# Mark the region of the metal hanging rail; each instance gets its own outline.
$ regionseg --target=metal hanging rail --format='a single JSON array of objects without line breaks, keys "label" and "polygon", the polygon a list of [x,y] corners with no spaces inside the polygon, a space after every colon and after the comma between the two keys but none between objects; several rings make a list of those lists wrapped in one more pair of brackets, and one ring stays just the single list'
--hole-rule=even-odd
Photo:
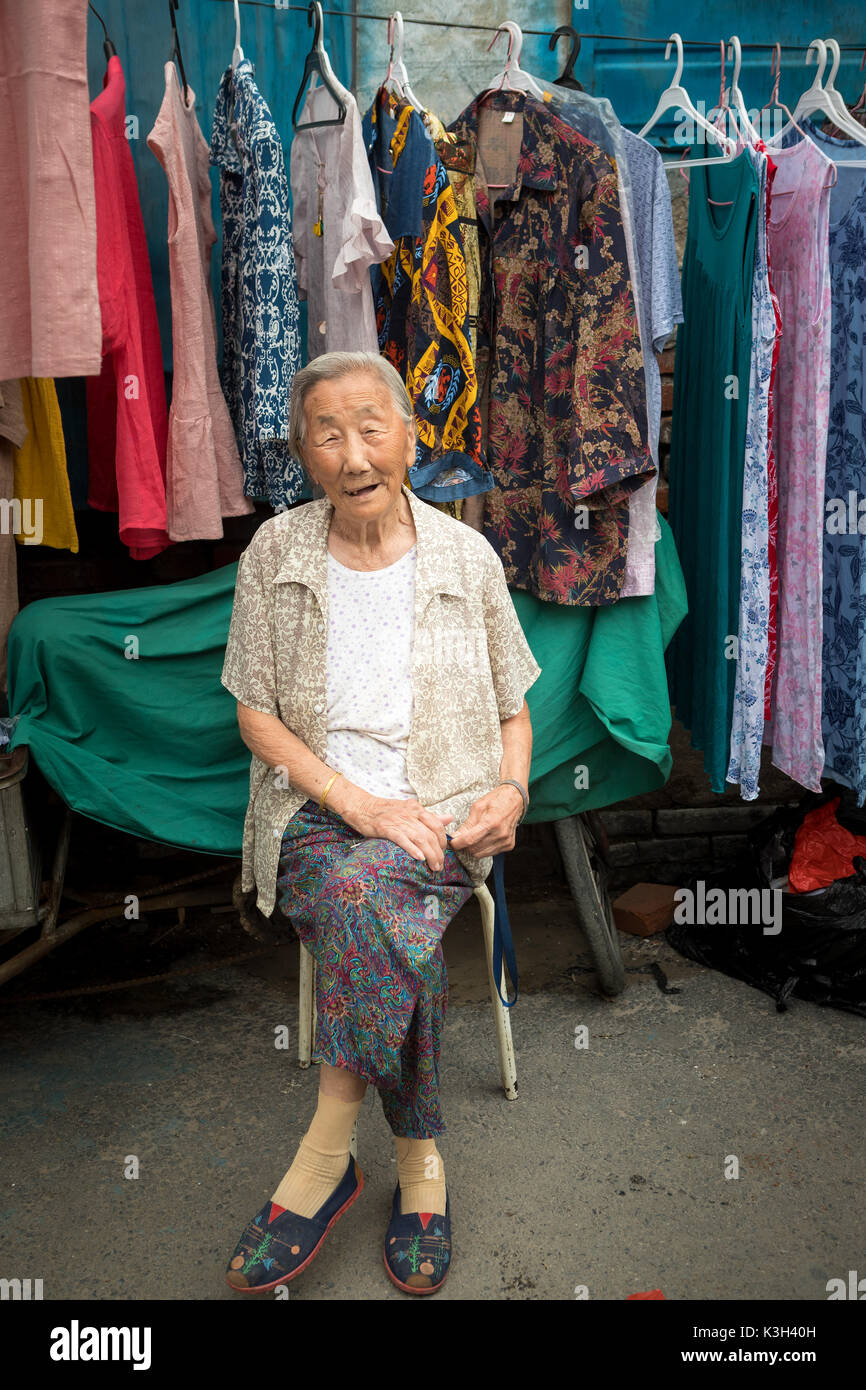
[{"label": "metal hanging rail", "polygon": [[[477,24],[453,21],[439,21],[414,18],[403,15],[403,24],[494,33],[501,27],[488,24]],[[579,34],[580,39],[590,41],[599,39],[628,43],[639,43],[662,46],[669,42],[670,36],[652,37],[586,32]],[[307,13],[310,6],[302,4],[275,5],[274,0],[238,0],[241,5],[267,9],[274,13],[289,12]],[[347,10],[327,9],[323,7],[323,14],[349,20],[365,19],[387,23],[391,15]],[[712,41],[692,40],[683,38],[683,46],[702,47],[718,51],[719,38]],[[773,42],[760,43],[741,43],[742,50],[771,51],[778,46]],[[784,51],[807,53],[808,43],[778,45]],[[524,28],[521,24],[522,34],[547,38],[552,30]],[[839,44],[842,51],[858,52],[864,50],[865,44]],[[210,0],[215,4],[232,5],[234,0]]]}]

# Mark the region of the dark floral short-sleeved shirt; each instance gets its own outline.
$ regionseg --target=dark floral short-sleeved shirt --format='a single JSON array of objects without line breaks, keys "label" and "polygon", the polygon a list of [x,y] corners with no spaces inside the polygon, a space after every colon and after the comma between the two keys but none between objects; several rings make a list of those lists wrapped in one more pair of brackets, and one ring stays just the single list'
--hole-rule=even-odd
[{"label": "dark floral short-sleeved shirt", "polygon": [[484,532],[502,558],[509,583],[550,601],[573,606],[603,606],[617,601],[625,575],[629,495],[656,471],[649,450],[645,383],[636,306],[630,282],[615,163],[606,153],[556,116],[546,104],[520,92],[503,90],[484,101],[499,119],[481,135],[488,160],[516,155],[516,177],[492,199],[479,146],[479,102],[477,98],[448,129],[473,150],[482,263],[479,347],[489,346],[488,463],[497,485],[486,497]]}]

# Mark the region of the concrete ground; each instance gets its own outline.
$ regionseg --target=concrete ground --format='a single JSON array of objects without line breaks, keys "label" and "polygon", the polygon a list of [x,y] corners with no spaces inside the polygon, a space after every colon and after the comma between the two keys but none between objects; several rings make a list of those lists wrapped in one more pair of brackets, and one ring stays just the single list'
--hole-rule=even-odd
[{"label": "concrete ground", "polygon": [[[627,990],[612,1003],[600,997],[566,889],[553,886],[508,894],[521,974],[521,996],[513,1015],[520,1097],[509,1104],[501,1091],[476,904],[470,901],[444,937],[452,991],[443,1050],[445,1137],[440,1141],[452,1196],[455,1262],[440,1299],[565,1300],[582,1287],[592,1299],[615,1300],[658,1287],[668,1299],[826,1299],[826,1281],[866,1269],[866,1216],[862,1199],[865,1036],[861,1018],[794,1000],[784,1014],[760,991],[686,961],[662,941],[621,937],[629,973]],[[223,1270],[241,1229],[282,1177],[314,1108],[318,1069],[300,1070],[294,1052],[274,1049],[275,1028],[285,1023],[296,1047],[298,945],[260,950],[229,914],[203,909],[179,926],[171,915],[92,928],[0,990],[1,1276],[44,1280],[44,1298],[239,1300],[223,1281]],[[382,1245],[396,1174],[389,1131],[372,1089],[360,1116],[359,1159],[367,1185],[306,1273],[288,1287],[290,1299],[404,1299],[384,1275]],[[34,1002],[29,997],[169,970],[190,973],[133,989]],[[649,966],[660,963],[675,993],[663,993]],[[589,1048],[573,1046],[578,1024],[589,1028]],[[138,1179],[123,1177],[132,1155],[138,1158]],[[725,1178],[733,1154],[740,1177]]]}]

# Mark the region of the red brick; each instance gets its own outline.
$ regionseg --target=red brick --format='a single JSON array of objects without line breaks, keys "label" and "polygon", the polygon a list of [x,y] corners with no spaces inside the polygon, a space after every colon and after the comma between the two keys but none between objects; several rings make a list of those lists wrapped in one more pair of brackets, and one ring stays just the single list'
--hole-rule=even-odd
[{"label": "red brick", "polygon": [[673,885],[646,883],[635,884],[612,903],[616,924],[619,930],[638,936],[649,936],[664,930],[672,922],[677,888]]}]

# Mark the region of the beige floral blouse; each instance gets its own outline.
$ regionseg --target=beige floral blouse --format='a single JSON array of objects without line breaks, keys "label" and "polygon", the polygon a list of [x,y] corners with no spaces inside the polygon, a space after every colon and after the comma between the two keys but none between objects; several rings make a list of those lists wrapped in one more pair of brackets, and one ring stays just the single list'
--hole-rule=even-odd
[{"label": "beige floral blouse", "polygon": [[[500,723],[521,711],[526,691],[541,673],[521,629],[498,555],[482,535],[416,497],[405,485],[416,528],[415,630],[412,661],[413,717],[407,750],[407,777],[422,805],[434,812],[454,815],[449,834],[465,820],[473,803],[498,783],[502,749]],[[328,623],[327,540],[333,506],[325,497],[278,515],[262,524],[240,559],[222,683],[243,705],[278,718],[322,760],[326,758],[326,643]],[[244,828],[242,890],[257,888],[258,908],[268,916],[274,909],[281,840],[287,824],[308,797],[253,755],[251,763],[250,796]],[[476,885],[488,877],[493,859],[458,853]]]}]

